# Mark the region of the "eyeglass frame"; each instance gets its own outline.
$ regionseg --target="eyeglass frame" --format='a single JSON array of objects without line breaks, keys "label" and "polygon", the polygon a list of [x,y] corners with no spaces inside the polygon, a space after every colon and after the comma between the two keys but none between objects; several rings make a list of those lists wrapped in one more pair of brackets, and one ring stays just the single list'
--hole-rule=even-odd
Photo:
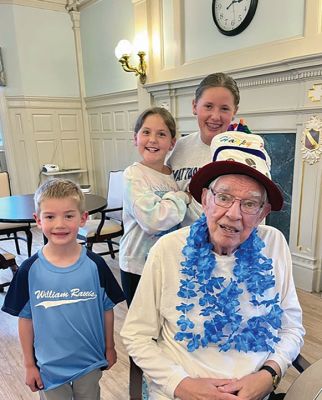
[{"label": "eyeglass frame", "polygon": [[[209,187],[208,190],[210,190],[214,197],[214,203],[220,207],[222,207],[228,209],[234,204],[237,199],[240,203],[240,211],[248,215],[257,215],[263,207],[265,203],[265,201],[262,202],[259,206],[258,210],[254,213],[249,213],[249,212],[242,209],[244,203],[241,203],[246,201],[255,202],[253,203],[257,202],[255,200],[247,199],[241,199],[228,193],[219,192],[215,192],[212,187]],[[217,195],[220,194],[228,196],[232,198],[232,199],[231,203],[227,206],[220,204],[219,205],[216,201],[216,195]]]}]

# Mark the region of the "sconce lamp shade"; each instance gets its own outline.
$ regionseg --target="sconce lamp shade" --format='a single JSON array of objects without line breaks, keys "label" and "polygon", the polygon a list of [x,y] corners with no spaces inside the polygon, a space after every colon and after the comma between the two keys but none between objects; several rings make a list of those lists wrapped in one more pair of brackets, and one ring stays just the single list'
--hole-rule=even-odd
[{"label": "sconce lamp shade", "polygon": [[138,51],[137,55],[139,59],[139,62],[137,66],[130,65],[130,57],[132,50],[132,44],[127,40],[120,40],[115,49],[115,55],[118,60],[121,64],[124,71],[127,72],[133,72],[137,76],[139,76],[140,82],[145,85],[146,79],[146,63],[145,59],[146,53],[143,51]]},{"label": "sconce lamp shade", "polygon": [[131,43],[127,40],[126,40],[123,39],[119,41],[115,49],[115,55],[118,60],[123,56],[126,55],[130,55],[132,51],[132,47]]}]

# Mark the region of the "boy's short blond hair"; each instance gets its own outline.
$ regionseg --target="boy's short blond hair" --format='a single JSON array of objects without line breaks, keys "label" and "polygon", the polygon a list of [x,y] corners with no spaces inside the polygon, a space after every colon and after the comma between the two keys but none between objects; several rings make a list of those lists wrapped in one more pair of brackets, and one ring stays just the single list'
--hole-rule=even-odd
[{"label": "boy's short blond hair", "polygon": [[39,215],[41,208],[41,204],[44,200],[49,199],[60,199],[70,197],[76,201],[78,210],[82,213],[85,211],[85,200],[84,195],[80,188],[76,183],[72,181],[67,179],[58,178],[54,178],[46,181],[36,190],[34,197],[35,210],[37,215]]}]

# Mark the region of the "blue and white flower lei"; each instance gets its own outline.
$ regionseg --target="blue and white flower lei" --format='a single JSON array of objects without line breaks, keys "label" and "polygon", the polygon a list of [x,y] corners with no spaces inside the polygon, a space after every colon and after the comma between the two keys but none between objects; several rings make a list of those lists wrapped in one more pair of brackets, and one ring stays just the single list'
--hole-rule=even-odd
[{"label": "blue and white flower lei", "polygon": [[[222,352],[234,349],[245,352],[254,351],[274,352],[273,344],[281,340],[269,330],[281,328],[281,316],[283,312],[278,304],[279,298],[279,293],[274,298],[260,301],[266,290],[275,286],[275,277],[272,272],[272,260],[264,256],[260,251],[265,245],[257,234],[257,229],[254,229],[251,235],[235,252],[236,263],[233,269],[234,278],[231,278],[229,283],[225,283],[226,278],[212,276],[216,266],[216,259],[213,252],[213,246],[209,241],[209,236],[206,218],[203,214],[200,219],[191,226],[187,242],[182,252],[186,260],[181,263],[182,267],[181,272],[186,278],[180,280],[180,287],[177,296],[186,300],[175,308],[182,313],[177,321],[180,331],[175,334],[175,341],[187,341],[187,348],[190,353],[201,347],[208,347],[208,344],[215,343]],[[239,296],[243,293],[240,283],[245,285],[251,296],[250,302],[255,306],[264,305],[267,309],[266,315],[254,316],[245,321],[240,313],[240,306]],[[207,318],[204,323],[204,331],[199,333],[194,331],[195,324],[188,318],[189,313],[195,306],[195,300],[199,298],[199,304],[202,308],[200,315]]]}]

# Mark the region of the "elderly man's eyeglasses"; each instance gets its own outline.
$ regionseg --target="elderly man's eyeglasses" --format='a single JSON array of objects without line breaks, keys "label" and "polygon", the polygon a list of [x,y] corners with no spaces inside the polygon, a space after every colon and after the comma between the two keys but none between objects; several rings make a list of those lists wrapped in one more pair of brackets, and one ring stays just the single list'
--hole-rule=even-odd
[{"label": "elderly man's eyeglasses", "polygon": [[214,201],[216,205],[226,208],[230,208],[237,199],[240,203],[240,208],[242,212],[247,214],[254,215],[258,213],[261,208],[262,208],[264,203],[261,203],[255,200],[245,199],[240,199],[232,195],[225,193],[215,192],[211,187],[210,189],[214,197]]}]

